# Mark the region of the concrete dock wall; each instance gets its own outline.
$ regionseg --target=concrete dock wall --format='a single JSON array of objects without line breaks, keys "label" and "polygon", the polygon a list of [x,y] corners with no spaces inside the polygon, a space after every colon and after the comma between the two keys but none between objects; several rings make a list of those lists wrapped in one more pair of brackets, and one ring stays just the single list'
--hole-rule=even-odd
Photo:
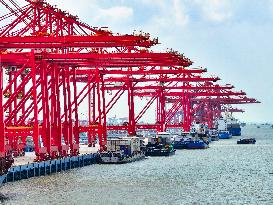
[{"label": "concrete dock wall", "polygon": [[78,156],[77,156],[60,159],[46,161],[33,163],[29,163],[29,164],[12,167],[7,174],[6,178],[3,183],[18,181],[18,180],[27,179],[32,177],[36,177],[43,176],[76,168],[82,167],[94,164],[98,163],[97,162],[97,154],[86,154]]}]

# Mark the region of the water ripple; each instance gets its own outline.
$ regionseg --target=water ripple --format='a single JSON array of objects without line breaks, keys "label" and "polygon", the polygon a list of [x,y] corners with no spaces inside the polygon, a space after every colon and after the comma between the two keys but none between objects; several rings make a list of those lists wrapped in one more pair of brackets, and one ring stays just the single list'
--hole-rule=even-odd
[{"label": "water ripple", "polygon": [[206,150],[178,150],[175,156],[169,157],[157,157],[130,164],[118,165],[96,165],[68,171],[68,172],[6,184],[1,188],[0,203],[5,204],[96,204],[126,205],[151,204],[170,204],[174,205],[187,204],[210,204],[214,205],[225,204],[273,204],[273,165],[272,161],[273,155],[273,129],[259,129],[248,127],[243,130],[244,136],[254,137],[258,140],[256,145],[236,145],[236,138],[228,140],[223,140],[212,143],[210,148]]}]

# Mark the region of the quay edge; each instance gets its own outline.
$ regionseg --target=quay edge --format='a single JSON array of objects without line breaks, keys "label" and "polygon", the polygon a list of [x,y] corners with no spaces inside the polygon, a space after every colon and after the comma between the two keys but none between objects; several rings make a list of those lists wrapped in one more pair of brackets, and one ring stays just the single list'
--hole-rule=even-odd
[{"label": "quay edge", "polygon": [[91,154],[87,154],[59,159],[31,163],[24,165],[17,166],[11,167],[6,175],[2,175],[0,178],[0,184],[17,181],[34,177],[37,177],[49,175],[60,172],[76,168],[78,168],[94,164],[96,164],[98,155],[95,153]]}]

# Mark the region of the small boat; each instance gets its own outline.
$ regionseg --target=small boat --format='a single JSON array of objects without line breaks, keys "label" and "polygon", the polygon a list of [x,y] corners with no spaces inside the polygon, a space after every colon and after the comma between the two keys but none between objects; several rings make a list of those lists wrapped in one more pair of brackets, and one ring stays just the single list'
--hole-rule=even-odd
[{"label": "small boat", "polygon": [[219,139],[228,139],[232,138],[232,135],[228,132],[230,131],[219,131],[218,135]]},{"label": "small boat", "polygon": [[237,141],[237,144],[255,144],[256,143],[256,139],[254,138],[250,138],[246,139],[241,139]]},{"label": "small boat", "polygon": [[156,136],[150,136],[148,139],[148,143],[146,146],[146,156],[169,156],[174,155],[176,151],[173,146],[172,139],[171,139],[172,137],[170,133],[163,132],[159,132]]}]

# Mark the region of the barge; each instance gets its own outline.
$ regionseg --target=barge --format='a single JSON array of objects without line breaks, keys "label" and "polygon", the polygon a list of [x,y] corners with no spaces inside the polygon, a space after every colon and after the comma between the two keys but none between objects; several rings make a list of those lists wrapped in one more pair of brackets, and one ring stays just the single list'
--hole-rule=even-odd
[{"label": "barge", "polygon": [[142,140],[138,137],[122,137],[120,138],[116,138],[108,139],[107,142],[107,149],[108,150],[99,152],[98,159],[98,163],[103,164],[121,164],[133,162],[141,160],[145,158],[145,154]]},{"label": "barge", "polygon": [[142,152],[140,152],[135,154],[129,155],[125,155],[122,151],[119,151],[115,152],[101,152],[99,155],[98,159],[98,163],[103,164],[121,164],[133,162],[138,161],[144,159],[145,159],[145,154]]}]

